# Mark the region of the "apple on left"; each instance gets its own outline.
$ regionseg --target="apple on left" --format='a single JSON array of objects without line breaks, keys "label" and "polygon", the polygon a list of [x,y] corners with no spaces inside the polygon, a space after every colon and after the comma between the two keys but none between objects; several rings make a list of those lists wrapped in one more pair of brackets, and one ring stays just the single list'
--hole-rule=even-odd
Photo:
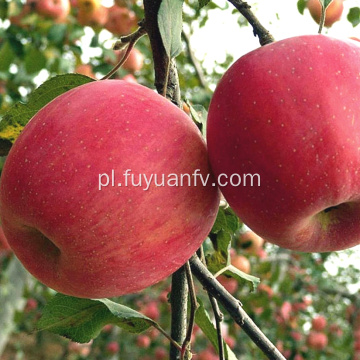
[{"label": "apple on left", "polygon": [[[59,96],[43,108],[31,119],[15,142],[6,160],[1,177],[0,192],[0,206],[1,220],[6,237],[15,254],[27,269],[44,284],[62,293],[78,297],[95,298],[111,297],[139,291],[169,276],[186,262],[205,240],[215,220],[219,203],[219,192],[210,171],[206,145],[199,130],[187,115],[168,100],[146,87],[120,80],[101,80],[82,85]],[[117,175],[115,184],[99,187],[100,175],[112,171]],[[201,185],[199,175],[210,180],[205,186]],[[197,172],[197,186],[191,177]],[[184,174],[184,182],[179,182]]]}]

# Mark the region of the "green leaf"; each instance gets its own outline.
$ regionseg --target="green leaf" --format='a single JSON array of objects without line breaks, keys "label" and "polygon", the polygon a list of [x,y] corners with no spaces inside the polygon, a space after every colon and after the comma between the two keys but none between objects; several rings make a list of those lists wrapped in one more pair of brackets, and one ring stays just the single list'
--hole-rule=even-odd
[{"label": "green leaf", "polygon": [[240,226],[240,221],[236,214],[235,214],[231,208],[219,208],[218,214],[212,229],[211,231],[214,233],[217,233],[222,230],[228,232],[232,234],[236,232],[239,228]]},{"label": "green leaf", "polygon": [[330,4],[333,0],[319,0],[323,8],[326,9]]},{"label": "green leaf", "polygon": [[304,11],[306,7],[306,0],[299,0],[297,3],[297,7],[299,12],[303,15],[304,13]]},{"label": "green leaf", "polygon": [[355,27],[360,24],[360,9],[359,7],[355,7],[350,9],[348,14],[347,17],[348,21],[352,24],[353,27]]},{"label": "green leaf", "polygon": [[199,0],[199,9],[200,9],[206,6],[211,0]]},{"label": "green leaf", "polygon": [[52,100],[63,93],[71,89],[94,80],[86,76],[77,74],[66,74],[57,76],[47,81],[38,88],[29,96],[28,104],[18,103],[13,106],[5,113],[0,122],[0,153],[3,154],[3,145],[9,142],[13,143],[29,120],[43,107]]},{"label": "green leaf", "polygon": [[169,57],[173,58],[180,54],[182,50],[181,34],[182,30],[182,10],[183,0],[162,0],[158,13],[158,23],[159,29],[166,52]]},{"label": "green leaf", "polygon": [[33,74],[38,72],[47,66],[46,65],[47,60],[43,52],[33,46],[31,46],[26,52],[24,62],[25,69],[28,74]]},{"label": "green leaf", "polygon": [[8,71],[9,68],[15,57],[15,54],[9,42],[10,41],[5,41],[2,45],[0,49],[0,60],[1,58],[0,65],[0,72],[3,72]]},{"label": "green leaf", "polygon": [[[199,306],[195,314],[195,321],[205,335],[209,340],[217,352],[219,354],[219,346],[218,342],[217,331],[214,325],[211,321],[209,315],[202,302],[201,299],[197,298],[197,303],[198,301]],[[228,360],[237,360],[237,358],[228,345],[224,341],[225,358]]]},{"label": "green leaf", "polygon": [[248,274],[238,269],[234,266],[233,265],[229,265],[226,270],[223,274],[227,276],[229,276],[235,279],[239,282],[240,285],[250,284],[252,289],[250,290],[255,291],[257,287],[260,282],[259,278]]},{"label": "green leaf", "polygon": [[206,110],[202,105],[191,105],[186,99],[185,102],[189,107],[190,111],[190,113],[193,119],[197,124],[201,125],[201,132],[204,138],[206,138],[206,129],[208,112]]},{"label": "green leaf", "polygon": [[86,299],[73,297],[58,293],[45,307],[42,316],[38,322],[37,329],[41,331],[46,330],[65,337],[69,338],[73,341],[81,343],[85,343],[98,336],[103,327],[107,324],[112,324],[118,326],[131,333],[140,333],[152,326],[157,324],[153,320],[134,310],[125,306],[106,299]]}]

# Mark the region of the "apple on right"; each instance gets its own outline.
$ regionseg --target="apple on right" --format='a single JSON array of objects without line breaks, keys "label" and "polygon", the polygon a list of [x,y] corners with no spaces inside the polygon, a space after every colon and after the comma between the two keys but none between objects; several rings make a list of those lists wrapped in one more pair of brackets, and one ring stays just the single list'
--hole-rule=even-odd
[{"label": "apple on right", "polygon": [[[333,0],[327,8],[326,11],[324,27],[331,27],[335,22],[339,21],[342,15],[344,7],[343,4],[343,0]],[[319,24],[321,19],[322,9],[321,5],[319,0],[308,0],[306,5],[313,19]]]},{"label": "apple on right", "polygon": [[[211,167],[216,176],[222,175],[222,185],[227,175],[228,184],[221,187],[221,191],[231,207],[245,224],[261,237],[270,242],[289,249],[308,252],[325,252],[350,248],[360,243],[360,46],[350,40],[341,40],[322,35],[306,35],[286,39],[259,48],[241,57],[227,71],[219,82],[212,98],[209,109],[207,129],[207,142]],[[237,186],[230,184],[232,174],[239,174],[244,181],[246,174],[259,174],[260,183],[243,182]]]}]

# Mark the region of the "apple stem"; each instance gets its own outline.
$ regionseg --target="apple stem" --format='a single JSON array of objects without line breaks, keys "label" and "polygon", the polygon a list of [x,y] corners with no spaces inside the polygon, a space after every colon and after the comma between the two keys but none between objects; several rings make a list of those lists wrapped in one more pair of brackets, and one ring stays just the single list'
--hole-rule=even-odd
[{"label": "apple stem", "polygon": [[275,40],[268,30],[262,25],[254,14],[251,10],[251,6],[245,2],[241,0],[228,0],[246,19],[250,24],[253,28],[254,35],[259,37],[259,41],[261,46],[274,42]]},{"label": "apple stem", "polygon": [[322,31],[325,23],[326,13],[326,7],[321,3],[322,10],[321,12],[321,16],[319,24],[319,28],[318,32],[320,35]]},{"label": "apple stem", "polygon": [[193,274],[203,286],[228,312],[233,319],[247,334],[263,353],[271,360],[286,360],[285,358],[275,346],[263,333],[244,310],[241,305],[240,301],[233,297],[216,279],[199,258],[197,255],[193,255],[190,261],[190,266]]}]

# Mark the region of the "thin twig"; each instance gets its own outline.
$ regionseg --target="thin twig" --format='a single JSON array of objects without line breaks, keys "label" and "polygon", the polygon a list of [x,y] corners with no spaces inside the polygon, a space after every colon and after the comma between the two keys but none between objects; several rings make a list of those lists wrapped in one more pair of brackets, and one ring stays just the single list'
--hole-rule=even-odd
[{"label": "thin twig", "polygon": [[234,320],[247,334],[265,355],[271,360],[287,360],[280,352],[262,332],[243,309],[240,302],[231,295],[214,277],[211,273],[195,254],[190,260],[190,264],[193,274],[200,282],[208,292],[216,298],[228,312],[229,314]]},{"label": "thin twig", "polygon": [[318,32],[320,35],[322,31],[325,23],[326,15],[326,10],[325,6],[321,3],[321,15],[319,24],[319,28]]},{"label": "thin twig", "polygon": [[188,57],[191,62],[193,65],[198,79],[200,84],[203,88],[207,89],[209,88],[203,71],[201,66],[200,65],[198,60],[195,56],[192,48],[190,43],[190,39],[188,35],[183,31],[182,32],[182,37],[185,42],[187,49]]},{"label": "thin twig", "polygon": [[221,323],[223,319],[223,315],[220,310],[216,299],[209,293],[208,293],[211,305],[214,313],[216,329],[217,333],[218,340],[219,354],[219,360],[225,360],[224,345],[224,344],[221,332]]},{"label": "thin twig", "polygon": [[103,77],[100,79],[103,80],[108,79],[117,72],[119,68],[123,65],[128,58],[131,51],[136,43],[142,36],[146,34],[145,28],[139,27],[135,32],[125,37],[120,38],[120,40],[116,42],[114,46],[114,50],[117,50],[122,49],[127,46],[125,53],[120,60],[112,70]]},{"label": "thin twig", "polygon": [[196,298],[195,286],[194,285],[193,279],[189,262],[188,262],[184,265],[185,267],[187,281],[189,289],[190,303],[190,313],[188,323],[188,327],[185,339],[182,346],[182,360],[184,359],[187,350],[190,343],[195,321],[195,313],[197,309],[198,305]]},{"label": "thin twig", "polygon": [[244,1],[238,0],[227,0],[233,4],[235,8],[239,10],[239,11],[247,20],[253,28],[254,35],[259,37],[259,41],[261,46],[274,42],[275,40],[273,36],[270,33],[259,21],[251,10],[251,6]]}]

